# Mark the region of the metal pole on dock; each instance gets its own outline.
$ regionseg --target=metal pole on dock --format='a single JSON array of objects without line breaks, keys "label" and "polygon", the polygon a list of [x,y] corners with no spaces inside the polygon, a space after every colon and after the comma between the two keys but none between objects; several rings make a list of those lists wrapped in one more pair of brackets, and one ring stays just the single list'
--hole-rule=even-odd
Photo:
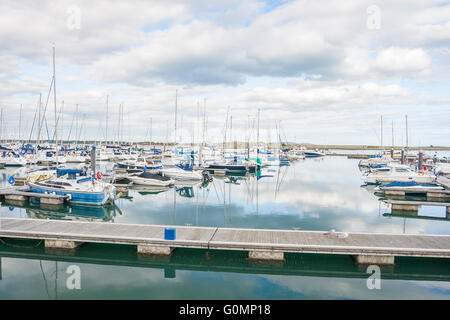
[{"label": "metal pole on dock", "polygon": [[91,165],[92,175],[95,175],[96,169],[96,147],[94,146],[92,146],[91,153]]},{"label": "metal pole on dock", "polygon": [[420,152],[419,153],[418,166],[418,170],[422,170],[423,166],[423,153],[422,151]]}]

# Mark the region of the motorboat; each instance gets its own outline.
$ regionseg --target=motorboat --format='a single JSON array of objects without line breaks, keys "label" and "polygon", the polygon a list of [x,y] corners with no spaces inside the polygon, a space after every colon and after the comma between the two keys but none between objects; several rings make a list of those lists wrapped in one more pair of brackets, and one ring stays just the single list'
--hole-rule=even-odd
[{"label": "motorboat", "polygon": [[147,170],[159,170],[163,169],[163,167],[160,163],[153,160],[147,159],[143,157],[139,157],[134,160],[126,160],[118,162],[116,165],[118,168],[131,170],[134,169],[144,170],[144,168]]},{"label": "motorboat", "polygon": [[380,190],[384,191],[392,189],[397,189],[399,188],[404,189],[425,190],[442,190],[445,188],[441,186],[436,184],[424,184],[416,182],[417,181],[401,182],[396,181],[388,184],[382,184],[378,186],[373,190],[377,191],[381,191]]},{"label": "motorboat", "polygon": [[160,171],[166,176],[178,181],[183,180],[193,180],[198,181],[203,179],[203,177],[202,173],[197,171],[191,170],[186,170],[179,167],[174,167],[170,168],[165,168]]},{"label": "motorboat", "polygon": [[373,157],[366,159],[361,159],[358,165],[360,167],[372,168],[373,167],[387,165],[390,163],[395,162],[397,162],[388,155],[383,155],[381,156]]},{"label": "motorboat", "polygon": [[133,174],[128,176],[128,179],[132,181],[133,183],[134,184],[152,186],[159,186],[163,187],[173,185],[175,184],[175,181],[171,178],[162,174],[163,173],[154,173],[146,171],[143,172],[139,174]]},{"label": "motorboat", "polygon": [[326,155],[325,152],[324,152],[317,150],[306,150],[305,149],[304,154],[306,158],[310,158],[321,157]]},{"label": "motorboat", "polygon": [[10,153],[6,154],[0,158],[0,164],[1,162],[4,166],[5,167],[19,167],[27,165],[27,160],[26,158],[15,153]]},{"label": "motorboat", "polygon": [[448,163],[439,163],[439,164],[435,166],[435,171],[436,175],[443,175],[445,176],[450,175],[450,164]]},{"label": "motorboat", "polygon": [[366,184],[387,184],[393,182],[405,182],[414,181],[418,183],[428,184],[433,183],[436,179],[435,175],[427,171],[413,171],[409,166],[405,165],[390,163],[389,165],[375,169],[371,169],[367,174],[363,175],[363,178]]}]

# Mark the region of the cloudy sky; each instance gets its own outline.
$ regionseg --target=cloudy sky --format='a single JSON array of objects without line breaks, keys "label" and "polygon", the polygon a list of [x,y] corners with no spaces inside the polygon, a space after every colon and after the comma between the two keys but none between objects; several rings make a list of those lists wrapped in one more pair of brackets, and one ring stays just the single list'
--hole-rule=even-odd
[{"label": "cloudy sky", "polygon": [[[227,112],[230,117],[228,139],[256,139],[256,115],[260,108],[260,140],[278,141],[277,128],[282,140],[323,144],[381,144],[380,116],[384,119],[384,145],[391,144],[393,122],[395,144],[406,144],[405,115],[408,115],[409,145],[449,145],[450,125],[450,2],[433,0],[385,1],[282,1],[269,0],[165,1],[65,0],[53,1],[1,0],[0,5],[0,105],[3,109],[2,139],[16,137],[29,138],[40,94],[45,108],[52,77],[52,45],[56,46],[56,79],[57,113],[61,111],[59,136],[74,138],[77,131],[81,139],[117,140],[119,105],[123,104],[123,138],[135,141],[152,138],[162,141],[175,136],[175,97],[178,90],[177,141],[189,142],[202,140],[202,122],[206,119],[205,141],[223,141]],[[53,136],[55,113],[52,95],[45,113],[49,135]],[[22,104],[22,122],[18,121]],[[74,116],[78,104],[78,122]],[[105,110],[108,95],[108,118]],[[42,136],[47,137],[45,124]]]}]

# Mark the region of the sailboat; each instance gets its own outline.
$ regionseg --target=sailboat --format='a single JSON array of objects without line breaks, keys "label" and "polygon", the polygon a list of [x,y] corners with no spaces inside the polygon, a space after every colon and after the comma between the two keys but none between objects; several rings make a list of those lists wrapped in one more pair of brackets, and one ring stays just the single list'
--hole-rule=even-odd
[{"label": "sailboat", "polygon": [[[91,175],[87,174],[86,170],[82,169],[69,169],[43,170],[34,172],[29,175],[26,182],[29,187],[31,192],[42,193],[48,193],[68,196],[71,203],[94,205],[102,205],[114,201],[116,193],[116,189],[112,184],[101,181],[101,176],[98,172],[95,176],[95,156],[91,164]],[[55,63],[55,47],[53,47],[53,77],[52,81],[54,94],[55,113],[56,115],[56,98]],[[60,163],[58,152],[57,133],[57,122],[55,119],[55,136],[56,144],[55,155],[56,165]],[[94,146],[91,154],[95,155],[95,150]]]},{"label": "sailboat", "polygon": [[43,170],[34,172],[28,176],[27,183],[31,192],[52,194],[69,196],[70,203],[90,205],[103,205],[114,201],[116,193],[115,187],[111,184],[100,181],[99,177],[89,176],[85,170],[81,169],[58,169],[54,170]]}]

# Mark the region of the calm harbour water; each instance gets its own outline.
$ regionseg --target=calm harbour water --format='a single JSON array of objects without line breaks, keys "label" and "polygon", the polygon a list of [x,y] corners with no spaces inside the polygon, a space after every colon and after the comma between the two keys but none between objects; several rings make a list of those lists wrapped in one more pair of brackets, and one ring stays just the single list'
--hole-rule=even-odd
[{"label": "calm harbour water", "polygon": [[[9,240],[7,245],[0,245],[1,268],[0,299],[373,299],[450,299],[450,264],[447,260],[429,259],[397,258],[395,267],[381,269],[381,289],[368,290],[366,283],[368,276],[366,269],[356,266],[349,256],[287,254],[285,265],[249,263],[244,252],[225,252],[179,249],[169,258],[138,258],[133,246],[84,245],[72,256],[47,251],[35,241]],[[297,161],[290,166],[263,170],[259,179],[255,177],[214,178],[213,182],[207,185],[181,186],[161,192],[141,188],[130,190],[128,197],[116,200],[117,207],[94,208],[68,207],[56,212],[41,210],[38,205],[22,208],[3,203],[0,211],[1,217],[72,219],[103,221],[107,223],[126,223],[279,229],[330,230],[354,232],[444,234],[450,234],[450,221],[445,219],[445,207],[421,207],[419,217],[403,217],[391,216],[390,208],[380,202],[371,189],[362,186],[361,174],[357,166],[358,160],[330,156],[322,159],[309,159]],[[66,272],[70,265],[79,265],[81,272],[81,290],[69,290],[65,284],[69,276]],[[13,170],[7,169],[0,171],[3,186]]]}]

